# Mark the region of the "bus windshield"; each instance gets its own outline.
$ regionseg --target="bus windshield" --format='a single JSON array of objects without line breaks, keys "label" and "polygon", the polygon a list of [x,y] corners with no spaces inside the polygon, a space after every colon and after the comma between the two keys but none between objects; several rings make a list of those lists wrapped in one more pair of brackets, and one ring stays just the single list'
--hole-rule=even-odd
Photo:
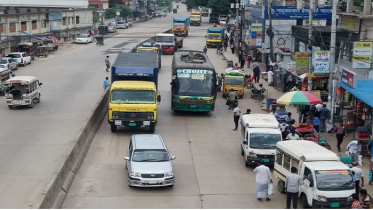
[{"label": "bus windshield", "polygon": [[349,190],[354,189],[354,183],[351,172],[348,170],[320,170],[315,172],[317,188],[320,190],[326,191],[330,191]]},{"label": "bus windshield", "polygon": [[155,104],[156,102],[155,92],[152,90],[113,90],[111,93],[111,97],[110,102],[114,104]]},{"label": "bus windshield", "polygon": [[173,94],[181,96],[195,96],[210,97],[215,95],[216,83],[216,78],[215,74],[213,70],[198,70],[185,69],[181,70],[177,70],[176,75],[173,76]]}]

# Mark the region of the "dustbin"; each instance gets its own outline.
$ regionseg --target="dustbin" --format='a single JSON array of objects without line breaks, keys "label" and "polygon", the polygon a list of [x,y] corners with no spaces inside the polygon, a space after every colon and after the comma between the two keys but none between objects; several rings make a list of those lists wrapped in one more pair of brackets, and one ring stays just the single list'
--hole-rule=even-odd
[{"label": "dustbin", "polygon": [[233,67],[233,61],[231,60],[227,60],[227,68],[229,68]]}]

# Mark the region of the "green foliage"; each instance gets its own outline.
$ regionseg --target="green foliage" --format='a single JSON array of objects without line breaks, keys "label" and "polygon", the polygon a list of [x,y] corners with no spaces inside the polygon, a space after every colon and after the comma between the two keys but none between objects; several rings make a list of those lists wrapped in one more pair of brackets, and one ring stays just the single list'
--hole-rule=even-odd
[{"label": "green foliage", "polygon": [[357,7],[363,6],[362,5],[364,2],[364,0],[354,0],[353,2],[354,6],[358,6]]},{"label": "green foliage", "polygon": [[120,16],[124,18],[126,18],[130,15],[132,14],[132,10],[127,6],[122,6],[121,9]]},{"label": "green foliage", "polygon": [[194,8],[199,6],[206,7],[208,3],[211,0],[186,0],[186,4],[188,8]]},{"label": "green foliage", "polygon": [[214,9],[217,9],[221,11],[228,11],[230,8],[230,1],[228,0],[209,0],[207,4],[207,7]]},{"label": "green foliage", "polygon": [[[130,15],[132,14],[132,10],[127,6],[121,6],[117,9],[121,9],[120,14],[121,17],[126,18]],[[105,10],[105,18],[107,19],[116,17],[116,14],[117,8],[113,7],[114,8],[109,8]]]},{"label": "green foliage", "polygon": [[113,18],[116,16],[116,8],[109,8],[105,10],[105,17],[106,19]]}]

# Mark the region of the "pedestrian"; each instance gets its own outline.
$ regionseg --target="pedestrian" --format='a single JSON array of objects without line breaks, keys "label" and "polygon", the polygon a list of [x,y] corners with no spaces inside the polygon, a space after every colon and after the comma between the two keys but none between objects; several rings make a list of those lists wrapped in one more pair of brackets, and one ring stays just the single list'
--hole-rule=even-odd
[{"label": "pedestrian", "polygon": [[270,200],[268,193],[268,188],[270,183],[273,183],[271,174],[270,169],[266,166],[264,165],[264,161],[262,160],[260,160],[259,166],[254,169],[254,173],[256,173],[256,184],[255,197],[256,197],[258,201],[263,201],[261,200],[265,198],[267,201],[271,201]]},{"label": "pedestrian", "polygon": [[260,70],[259,66],[257,62],[254,62],[253,67],[253,71],[255,83],[258,83],[260,78]]},{"label": "pedestrian", "polygon": [[350,157],[352,162],[358,162],[358,141],[356,140],[351,141],[349,144],[348,144],[346,148],[348,151],[349,157]]},{"label": "pedestrian", "polygon": [[207,54],[207,46],[205,46],[203,50],[204,54]]},{"label": "pedestrian", "polygon": [[109,60],[109,56],[106,56],[105,62],[106,66],[106,70],[108,73],[111,65],[111,64]]},{"label": "pedestrian", "polygon": [[227,51],[228,41],[226,40],[223,41],[224,51]]},{"label": "pedestrian", "polygon": [[312,125],[313,125],[315,130],[318,132],[320,131],[320,119],[316,116],[315,116],[312,121]]},{"label": "pedestrian", "polygon": [[106,77],[103,83],[103,87],[105,91],[110,85],[108,81],[108,79],[110,78]]},{"label": "pedestrian", "polygon": [[364,209],[371,209],[370,196],[368,194],[366,189],[362,189],[359,191],[360,193],[362,203],[361,201],[361,207]]},{"label": "pedestrian", "polygon": [[240,114],[241,112],[238,106],[238,103],[235,103],[234,106],[235,107],[233,111],[234,115],[233,117],[234,117],[235,128],[232,130],[234,131],[238,129],[238,123],[240,118]]},{"label": "pedestrian", "polygon": [[224,74],[222,72],[219,78],[218,76],[218,89],[219,87],[218,92],[221,92],[221,88],[223,83]]},{"label": "pedestrian", "polygon": [[274,75],[273,71],[268,71],[268,74],[267,72],[269,86],[273,86],[273,75]]},{"label": "pedestrian", "polygon": [[357,162],[353,162],[352,165],[353,167],[349,170],[352,172],[354,181],[355,183],[355,188],[357,196],[359,196],[359,191],[360,181],[361,179],[361,187],[364,187],[364,174],[362,170],[363,169],[357,168],[358,164]]},{"label": "pedestrian", "polygon": [[236,100],[236,93],[233,88],[232,90],[231,88],[231,90],[228,95],[229,109],[233,109],[232,110],[234,109],[234,104]]},{"label": "pedestrian", "polygon": [[290,133],[287,135],[285,139],[288,140],[299,140],[301,139],[299,135],[294,131],[297,130],[293,127],[290,128]]},{"label": "pedestrian", "polygon": [[359,202],[359,198],[358,194],[354,193],[351,195],[351,196],[353,200],[351,209],[360,209],[362,208]]},{"label": "pedestrian", "polygon": [[323,107],[323,104],[318,104],[315,106],[318,112],[320,112],[322,107]]},{"label": "pedestrian", "polygon": [[326,109],[326,104],[324,104],[320,110],[320,114],[321,126],[320,128],[322,132],[325,132],[326,129],[325,124],[326,120],[329,119],[330,119],[330,111],[327,107]]},{"label": "pedestrian", "polygon": [[252,58],[250,54],[249,54],[246,56],[247,68],[250,68],[250,63],[252,62]]},{"label": "pedestrian", "polygon": [[232,54],[236,53],[235,52],[235,44],[233,42],[230,47],[231,49]]},{"label": "pedestrian", "polygon": [[291,112],[288,112],[287,116],[285,117],[285,121],[288,123],[292,121],[294,119],[291,118],[292,114]]},{"label": "pedestrian", "polygon": [[246,113],[242,114],[244,115],[251,114],[251,109],[247,109]]},{"label": "pedestrian", "polygon": [[234,39],[232,35],[229,40],[230,44],[230,45],[234,44]]},{"label": "pedestrian", "polygon": [[291,203],[291,199],[293,202],[293,209],[297,209],[297,203],[299,191],[299,186],[303,185],[303,181],[305,178],[303,177],[302,179],[297,173],[297,168],[293,167],[291,167],[291,174],[287,175],[286,178],[285,183],[285,187],[287,195],[286,202],[286,208],[289,209],[290,209]]},{"label": "pedestrian", "polygon": [[[343,125],[343,120],[340,120],[339,125],[337,125],[334,129],[331,134],[332,137],[333,133],[336,133],[337,143],[338,152],[341,152],[340,147],[340,146],[342,142],[344,137],[347,137],[347,131],[345,127]],[[368,142],[368,144],[367,147],[369,144]],[[372,150],[367,150],[370,151]]]},{"label": "pedestrian", "polygon": [[239,55],[240,68],[243,69],[244,69],[245,61],[245,57],[242,51]]}]

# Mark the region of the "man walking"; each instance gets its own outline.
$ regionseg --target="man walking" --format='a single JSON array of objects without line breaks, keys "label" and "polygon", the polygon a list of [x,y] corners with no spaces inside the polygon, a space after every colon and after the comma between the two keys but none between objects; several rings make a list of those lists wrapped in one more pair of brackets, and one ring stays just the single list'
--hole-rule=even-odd
[{"label": "man walking", "polygon": [[328,119],[330,119],[330,110],[326,108],[326,104],[324,104],[322,108],[320,110],[320,117],[321,125],[320,130],[323,132],[325,132],[326,128],[325,125],[325,121]]},{"label": "man walking", "polygon": [[111,64],[109,60],[109,56],[107,56],[105,60],[106,67],[106,71],[109,72],[109,67],[110,69]]},{"label": "man walking", "polygon": [[364,187],[364,174],[362,170],[363,169],[358,168],[357,165],[358,165],[357,162],[353,162],[352,165],[353,167],[350,169],[353,175],[353,178],[355,182],[355,186],[356,194],[359,195],[359,191],[360,181],[361,179],[361,187]]},{"label": "man walking", "polygon": [[293,209],[297,209],[297,205],[299,190],[299,186],[303,185],[303,181],[305,178],[304,176],[303,179],[297,174],[297,170],[295,167],[291,167],[291,174],[290,174],[286,176],[285,187],[287,195],[286,204],[286,208],[289,209],[290,209],[291,203],[291,199],[293,202]]},{"label": "man walking", "polygon": [[358,141],[356,140],[351,141],[347,146],[346,149],[347,149],[349,153],[349,157],[350,157],[352,162],[358,162]]},{"label": "man walking", "polygon": [[231,89],[230,93],[229,91],[228,99],[229,105],[229,109],[233,109],[232,110],[234,109],[234,105],[236,98],[236,91],[235,93],[234,89]]},{"label": "man walking", "polygon": [[106,77],[103,83],[104,92],[110,85],[109,83],[108,80],[110,78]]},{"label": "man walking", "polygon": [[268,189],[269,183],[273,183],[271,174],[270,169],[266,166],[264,165],[264,161],[262,160],[260,160],[260,165],[254,169],[254,173],[256,173],[256,186],[255,195],[258,201],[262,201],[263,197],[264,198],[268,201],[270,201],[270,199],[268,193]]},{"label": "man walking", "polygon": [[204,54],[207,54],[207,46],[205,46],[203,50]]},{"label": "man walking", "polygon": [[253,71],[255,83],[258,83],[260,78],[260,70],[259,66],[257,62],[256,61],[253,65],[253,69],[254,67]]},{"label": "man walking", "polygon": [[234,131],[238,129],[238,123],[240,118],[240,114],[241,112],[238,106],[238,103],[235,103],[234,105],[235,107],[233,111],[234,115],[234,119],[235,127],[233,130]]},{"label": "man walking", "polygon": [[334,129],[331,134],[332,137],[333,133],[336,133],[337,143],[338,152],[341,152],[340,147],[340,146],[342,142],[344,137],[347,136],[347,131],[345,127],[343,126],[343,122],[344,121],[340,120],[339,125],[337,125]]}]

